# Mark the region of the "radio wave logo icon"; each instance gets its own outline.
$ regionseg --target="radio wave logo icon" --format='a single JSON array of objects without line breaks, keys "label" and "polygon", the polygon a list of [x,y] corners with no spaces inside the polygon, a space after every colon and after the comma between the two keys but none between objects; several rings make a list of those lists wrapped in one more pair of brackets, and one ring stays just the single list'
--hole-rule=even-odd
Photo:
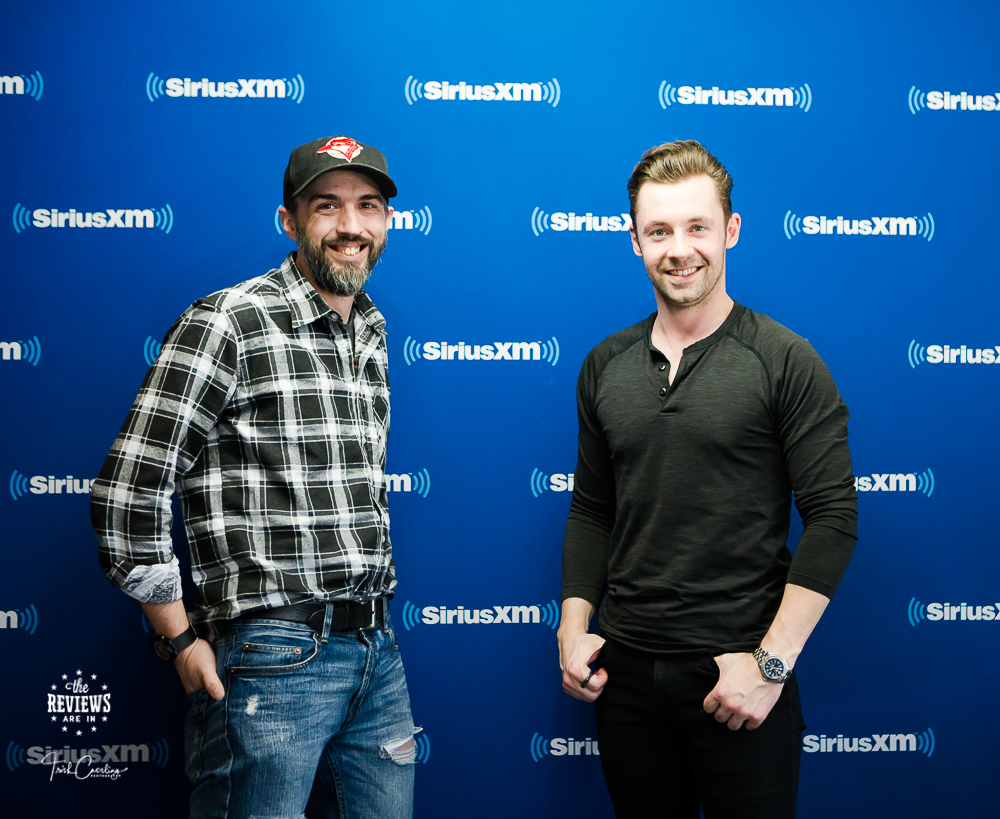
[{"label": "radio wave logo icon", "polygon": [[15,469],[11,476],[9,483],[10,494],[16,501],[28,492],[29,483],[27,478]]},{"label": "radio wave logo icon", "polygon": [[787,238],[791,239],[796,235],[802,231],[802,222],[801,218],[789,210],[786,213],[784,220],[784,231]]},{"label": "radio wave logo icon", "polygon": [[414,743],[416,747],[416,760],[418,763],[425,764],[429,761],[431,750],[431,744],[429,738],[425,732],[420,732],[414,739]]},{"label": "radio wave logo icon", "polygon": [[425,498],[428,496],[431,485],[431,480],[428,470],[425,468],[417,473],[407,473],[411,476],[413,483],[413,491]]},{"label": "radio wave logo icon", "polygon": [[421,344],[407,335],[403,348],[404,360],[409,366],[417,360],[423,357]]},{"label": "radio wave logo icon", "polygon": [[918,227],[918,234],[923,237],[928,241],[932,241],[935,230],[935,223],[932,215],[929,211],[926,216],[921,216],[917,217]]},{"label": "radio wave logo icon", "polygon": [[812,94],[811,89],[807,82],[794,90],[794,104],[807,112],[810,110],[812,102]]},{"label": "radio wave logo icon", "polygon": [[658,96],[661,107],[665,110],[668,106],[677,102],[677,89],[665,80],[660,83]]},{"label": "radio wave logo icon", "polygon": [[164,737],[160,740],[149,744],[149,756],[151,761],[164,769],[169,761],[169,746]]},{"label": "radio wave logo icon", "polygon": [[554,631],[557,627],[560,619],[560,610],[558,605],[554,599],[540,607],[541,611],[540,618],[542,623],[549,625]]},{"label": "radio wave logo icon", "polygon": [[433,220],[431,211],[429,207],[425,206],[417,210],[397,210],[393,213],[392,218],[388,225],[389,229],[401,229],[410,230],[415,229],[427,236],[431,229]]},{"label": "radio wave logo icon", "polygon": [[530,481],[530,485],[533,496],[537,498],[549,489],[549,475],[543,473],[541,470],[533,469]]},{"label": "radio wave logo icon", "polygon": [[164,84],[164,80],[152,72],[147,76],[146,89],[147,96],[152,103],[154,101],[165,93]]},{"label": "radio wave logo icon", "polygon": [[404,86],[404,95],[409,105],[412,105],[418,99],[423,99],[423,84],[410,75],[407,79]]},{"label": "radio wave logo icon", "polygon": [[20,203],[16,203],[12,215],[12,220],[15,231],[18,233],[32,226],[30,219],[31,211],[27,208],[23,207]]},{"label": "radio wave logo icon", "polygon": [[[36,335],[29,340],[15,342],[18,348],[14,353],[14,360],[25,360],[32,364],[32,366],[37,366],[40,360],[41,351],[40,342]],[[0,347],[3,347],[3,359],[6,360],[9,356],[8,348],[12,348],[12,343],[0,343]]]},{"label": "radio wave logo icon", "polygon": [[908,93],[908,105],[912,114],[916,114],[921,110],[926,107],[926,94],[914,86],[912,86]]},{"label": "radio wave logo icon", "polygon": [[22,95],[26,94],[39,102],[44,92],[44,83],[41,72],[37,71],[29,75],[0,76],[0,95]]},{"label": "radio wave logo icon", "polygon": [[278,234],[281,236],[285,236],[285,233],[281,223],[280,216],[280,205],[275,209],[274,216],[274,225]]},{"label": "radio wave logo icon", "polygon": [[545,81],[541,83],[543,90],[543,94],[542,99],[554,107],[557,106],[561,97],[561,90],[557,79],[554,78],[550,81]]},{"label": "radio wave logo icon", "polygon": [[915,598],[911,598],[907,612],[909,621],[911,626],[915,626],[926,617],[926,606]]},{"label": "radio wave logo icon", "polygon": [[165,206],[154,211],[155,215],[155,219],[154,226],[159,228],[166,233],[170,233],[172,229],[174,221],[171,205],[167,204]]},{"label": "radio wave logo icon", "polygon": [[6,761],[8,769],[12,771],[26,762],[26,749],[20,746],[14,742],[10,741],[6,750]]},{"label": "radio wave logo icon", "polygon": [[932,730],[929,728],[917,736],[918,744],[917,749],[929,757],[933,754],[936,743],[934,734]]},{"label": "radio wave logo icon", "polygon": [[148,366],[152,366],[159,354],[162,348],[162,344],[151,336],[148,335],[143,347],[144,358]]},{"label": "radio wave logo icon", "polygon": [[420,624],[420,614],[421,608],[413,605],[409,601],[405,601],[403,606],[402,615],[402,621],[407,631]]},{"label": "radio wave logo icon", "polygon": [[559,345],[555,336],[549,341],[541,342],[542,350],[542,358],[553,366],[557,364],[560,353]]},{"label": "radio wave logo icon", "polygon": [[428,236],[432,225],[432,215],[429,207],[425,206],[417,211],[413,211],[414,217],[414,225],[417,230]]},{"label": "radio wave logo icon", "polygon": [[304,79],[301,74],[297,74],[290,79],[285,79],[289,92],[288,96],[292,98],[297,104],[301,104],[304,98],[305,90],[305,84]]},{"label": "radio wave logo icon", "polygon": [[548,741],[540,734],[535,732],[532,737],[529,744],[531,756],[534,762],[539,762],[545,756],[549,754]]},{"label": "radio wave logo icon", "polygon": [[537,206],[532,213],[531,222],[532,230],[537,237],[546,230],[550,229],[549,214]]},{"label": "radio wave logo icon", "polygon": [[915,340],[911,340],[908,350],[908,358],[911,368],[915,368],[926,361],[925,350],[926,350],[925,346],[918,344]]},{"label": "radio wave logo icon", "polygon": [[19,629],[33,635],[37,628],[39,620],[36,607],[32,604],[22,609],[16,609],[14,610],[18,618],[17,624]]},{"label": "radio wave logo icon", "polygon": [[928,468],[917,475],[917,489],[928,497],[930,497],[934,491],[935,481],[932,470]]}]

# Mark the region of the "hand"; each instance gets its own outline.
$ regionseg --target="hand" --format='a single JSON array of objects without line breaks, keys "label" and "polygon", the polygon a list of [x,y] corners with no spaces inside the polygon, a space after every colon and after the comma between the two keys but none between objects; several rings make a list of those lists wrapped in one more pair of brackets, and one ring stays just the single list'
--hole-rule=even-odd
[{"label": "hand", "polygon": [[705,699],[703,705],[705,711],[715,715],[715,719],[735,731],[745,726],[749,731],[759,727],[770,712],[781,693],[784,684],[765,682],[756,661],[750,653],[727,653],[714,658],[720,670],[719,681]]},{"label": "hand", "polygon": [[561,632],[559,636],[560,666],[563,672],[563,687],[565,692],[575,698],[585,702],[594,702],[601,693],[608,678],[607,672],[602,668],[594,672],[584,688],[583,683],[591,672],[589,665],[596,660],[605,641],[602,637],[592,633],[572,633],[566,634]]},{"label": "hand", "polygon": [[174,660],[174,664],[180,677],[186,693],[190,693],[204,687],[215,700],[221,700],[225,692],[216,670],[216,658],[211,644],[199,637],[193,644],[178,654]]}]

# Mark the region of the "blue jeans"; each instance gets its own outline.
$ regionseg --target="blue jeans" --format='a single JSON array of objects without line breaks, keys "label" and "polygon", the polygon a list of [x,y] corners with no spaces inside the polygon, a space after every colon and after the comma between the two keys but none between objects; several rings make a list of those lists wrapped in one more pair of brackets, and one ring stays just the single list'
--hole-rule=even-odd
[{"label": "blue jeans", "polygon": [[227,693],[217,703],[203,690],[191,692],[185,735],[187,774],[195,786],[191,799],[191,819],[291,819],[305,816],[311,819],[409,819],[412,815],[415,751],[408,693],[395,636],[388,622],[385,628],[329,632],[330,607],[320,633],[305,625],[261,618],[232,624],[214,641],[218,672]]}]

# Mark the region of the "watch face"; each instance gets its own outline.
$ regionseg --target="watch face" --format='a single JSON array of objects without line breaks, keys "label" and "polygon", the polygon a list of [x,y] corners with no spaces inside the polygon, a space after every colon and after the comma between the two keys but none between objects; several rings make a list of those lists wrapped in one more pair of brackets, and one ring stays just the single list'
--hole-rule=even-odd
[{"label": "watch face", "polygon": [[154,651],[161,659],[166,660],[172,659],[170,649],[159,640],[158,638],[153,644]]},{"label": "watch face", "polygon": [[773,657],[766,660],[762,667],[765,675],[770,679],[779,679],[785,674],[785,667],[783,661],[779,658]]}]

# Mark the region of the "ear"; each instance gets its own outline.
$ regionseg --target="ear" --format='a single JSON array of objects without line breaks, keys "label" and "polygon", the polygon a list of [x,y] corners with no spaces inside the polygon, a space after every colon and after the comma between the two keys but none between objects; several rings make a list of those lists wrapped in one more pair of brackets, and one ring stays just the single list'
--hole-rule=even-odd
[{"label": "ear", "polygon": [[738,213],[733,213],[730,217],[726,232],[726,249],[731,249],[737,244],[739,237],[741,225],[741,218]]},{"label": "ear", "polygon": [[636,256],[642,257],[642,252],[634,223],[629,227],[630,237],[632,242],[633,250]]},{"label": "ear", "polygon": [[290,239],[297,242],[297,229],[294,216],[282,205],[278,210],[279,217],[281,221],[283,229]]},{"label": "ear", "polygon": [[386,225],[387,231],[391,227],[391,223],[392,217],[394,213],[394,209],[390,206],[387,206],[386,215]]}]

